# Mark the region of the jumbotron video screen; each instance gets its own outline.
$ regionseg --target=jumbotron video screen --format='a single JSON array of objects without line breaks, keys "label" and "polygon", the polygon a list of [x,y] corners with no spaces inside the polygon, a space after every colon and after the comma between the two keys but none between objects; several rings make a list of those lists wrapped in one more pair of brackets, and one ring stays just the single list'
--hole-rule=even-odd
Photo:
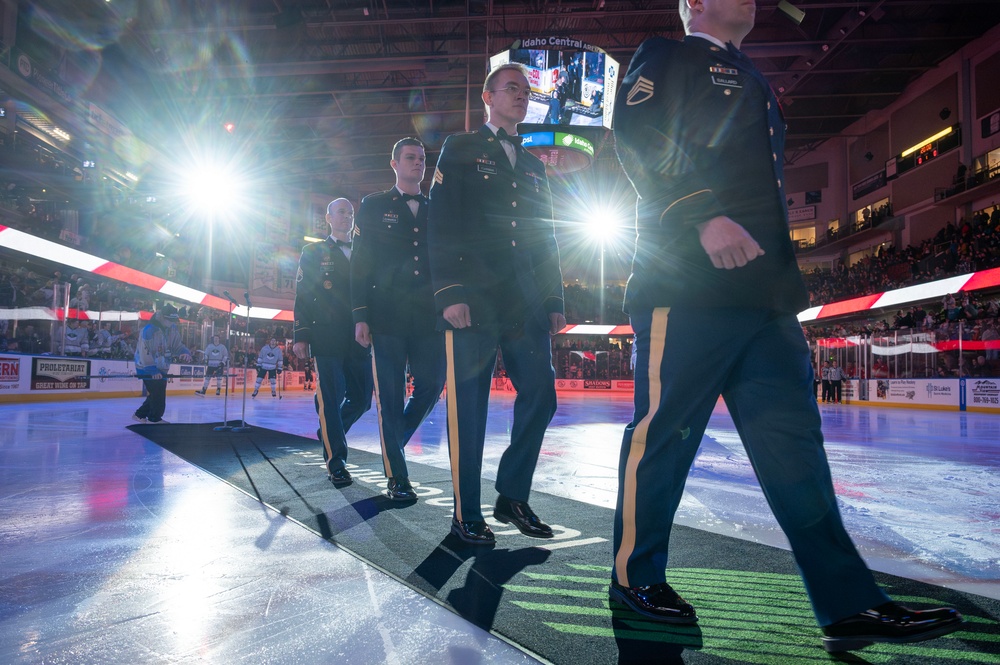
[{"label": "jumbotron video screen", "polygon": [[554,125],[587,126],[611,128],[615,90],[619,68],[619,63],[599,49],[574,41],[546,39],[526,39],[515,42],[515,47],[490,57],[490,69],[511,62],[524,65],[528,72],[529,83],[532,91],[527,115],[523,123],[530,125]]}]

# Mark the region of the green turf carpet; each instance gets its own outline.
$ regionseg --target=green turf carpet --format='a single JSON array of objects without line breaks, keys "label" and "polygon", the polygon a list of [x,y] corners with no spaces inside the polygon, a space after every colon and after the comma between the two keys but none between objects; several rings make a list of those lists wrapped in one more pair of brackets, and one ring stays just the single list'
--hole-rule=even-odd
[{"label": "green turf carpet", "polygon": [[[875,574],[893,598],[919,608],[949,603],[959,608],[969,621],[965,630],[932,641],[906,646],[877,645],[837,658],[825,653],[802,585],[790,553],[780,549],[679,526],[673,527],[669,581],[697,610],[701,621],[693,627],[673,627],[651,622],[608,600],[607,587],[611,571],[611,510],[536,492],[531,497],[532,508],[557,531],[554,540],[535,540],[499,524],[495,549],[470,548],[449,534],[452,499],[450,477],[446,471],[410,462],[410,476],[421,499],[413,504],[399,504],[380,496],[385,484],[380,456],[351,449],[348,462],[356,483],[338,491],[327,480],[318,441],[256,427],[245,433],[215,432],[212,424],[155,425],[135,425],[130,429],[245,492],[482,627],[553,663],[578,665],[614,663],[738,663],[781,664],[819,662],[886,663],[895,664],[1000,663],[1000,602],[890,575]],[[484,505],[496,498],[491,483],[484,480]]]}]

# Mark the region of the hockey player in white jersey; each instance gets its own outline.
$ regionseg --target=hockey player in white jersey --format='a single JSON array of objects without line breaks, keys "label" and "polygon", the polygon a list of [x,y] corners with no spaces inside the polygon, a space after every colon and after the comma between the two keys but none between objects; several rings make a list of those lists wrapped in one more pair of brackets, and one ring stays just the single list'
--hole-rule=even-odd
[{"label": "hockey player in white jersey", "polygon": [[269,377],[272,397],[276,397],[277,376],[282,372],[283,356],[281,348],[277,344],[276,337],[272,337],[267,345],[263,346],[258,353],[257,362],[257,377],[252,397],[256,397],[260,387],[265,377]]},{"label": "hockey player in white jersey", "polygon": [[229,355],[227,347],[220,343],[220,335],[213,335],[211,343],[206,346],[204,350],[205,357],[208,364],[206,371],[203,385],[200,390],[194,391],[199,395],[204,396],[209,386],[212,377],[216,377],[216,395],[220,395],[222,383],[226,373],[225,370],[229,362]]},{"label": "hockey player in white jersey", "polygon": [[64,333],[65,344],[64,349],[64,355],[69,356],[78,356],[87,357],[89,349],[89,330],[85,327],[80,326],[78,319],[69,319],[66,327]]}]

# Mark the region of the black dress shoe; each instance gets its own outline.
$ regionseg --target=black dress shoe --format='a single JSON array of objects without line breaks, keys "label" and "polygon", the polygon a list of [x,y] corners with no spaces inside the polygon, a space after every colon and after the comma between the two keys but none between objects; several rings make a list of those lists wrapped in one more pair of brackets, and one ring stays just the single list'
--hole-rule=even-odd
[{"label": "black dress shoe", "polygon": [[396,501],[416,501],[417,495],[408,480],[404,478],[402,479],[389,478],[385,495],[390,499]]},{"label": "black dress shoe", "polygon": [[627,606],[637,613],[660,622],[679,624],[695,624],[698,620],[695,610],[692,605],[683,600],[666,582],[647,586],[626,587],[612,580],[609,592],[610,598]]},{"label": "black dress shoe", "polygon": [[964,622],[962,615],[955,609],[946,607],[919,611],[913,610],[894,602],[889,602],[823,627],[823,647],[828,652],[839,652],[859,649],[874,643],[904,643],[921,641],[944,635],[959,629]]},{"label": "black dress shoe", "polygon": [[340,468],[330,472],[329,479],[336,488],[345,487],[352,484],[353,480],[352,476],[346,468]]},{"label": "black dress shoe", "polygon": [[541,521],[531,509],[527,502],[517,501],[502,496],[498,497],[493,516],[498,521],[505,524],[513,523],[521,533],[527,536],[538,538],[552,538],[554,534],[549,526]]},{"label": "black dress shoe", "polygon": [[475,545],[495,545],[495,537],[492,531],[485,521],[460,521],[456,518],[452,518],[451,533],[456,536],[464,542]]}]

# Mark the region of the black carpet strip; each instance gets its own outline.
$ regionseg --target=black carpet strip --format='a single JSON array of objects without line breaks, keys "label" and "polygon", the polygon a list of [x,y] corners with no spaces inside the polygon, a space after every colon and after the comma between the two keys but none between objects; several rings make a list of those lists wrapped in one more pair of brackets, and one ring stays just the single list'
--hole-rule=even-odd
[{"label": "black carpet strip", "polygon": [[[669,626],[649,621],[608,600],[607,588],[610,575],[612,510],[536,492],[531,495],[531,507],[557,531],[554,540],[530,539],[503,525],[496,526],[497,544],[494,549],[472,548],[449,535],[452,496],[449,472],[420,464],[407,463],[420,499],[411,505],[391,501],[380,495],[385,486],[380,456],[351,449],[348,463],[356,482],[337,490],[327,480],[318,441],[257,427],[243,433],[213,431],[216,424],[134,425],[128,428],[245,492],[482,627],[552,663],[581,665],[615,663],[743,663],[774,664],[828,662],[911,664],[1000,663],[1000,602],[878,572],[875,576],[893,598],[917,608],[948,604],[958,607],[969,621],[964,631],[916,645],[875,645],[839,658],[826,654],[793,559],[788,551],[680,526],[673,527],[668,581],[697,609],[701,621],[694,627]],[[491,482],[484,481],[484,505],[496,498]]]}]

